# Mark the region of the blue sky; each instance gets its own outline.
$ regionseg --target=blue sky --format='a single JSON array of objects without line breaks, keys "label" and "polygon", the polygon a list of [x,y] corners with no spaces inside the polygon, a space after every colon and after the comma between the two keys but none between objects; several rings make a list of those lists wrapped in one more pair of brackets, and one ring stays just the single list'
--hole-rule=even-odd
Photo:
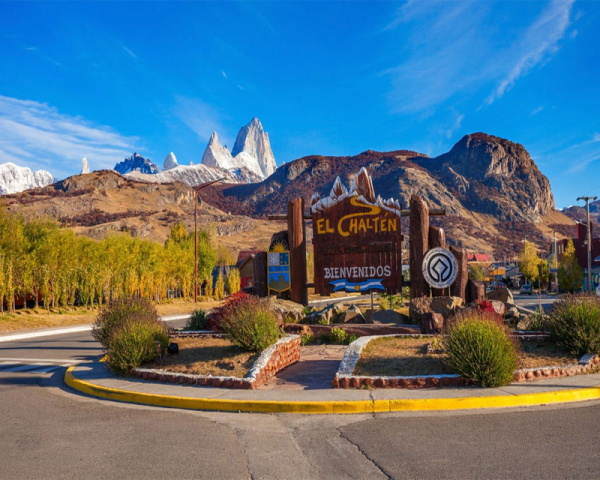
[{"label": "blue sky", "polygon": [[445,152],[465,134],[482,131],[523,144],[550,180],[558,208],[576,203],[577,195],[600,194],[600,2],[561,1],[499,2],[426,2],[316,2],[100,3],[0,2],[0,162],[10,161],[36,169],[45,168],[60,178],[80,171],[82,157],[87,155],[92,169],[109,168],[136,150],[161,165],[165,156],[173,150],[181,163],[199,162],[211,132],[216,129],[222,142],[232,148],[238,129],[256,115],[268,132],[278,165],[309,154],[352,155],[368,149],[378,150],[413,149],[433,156]]}]

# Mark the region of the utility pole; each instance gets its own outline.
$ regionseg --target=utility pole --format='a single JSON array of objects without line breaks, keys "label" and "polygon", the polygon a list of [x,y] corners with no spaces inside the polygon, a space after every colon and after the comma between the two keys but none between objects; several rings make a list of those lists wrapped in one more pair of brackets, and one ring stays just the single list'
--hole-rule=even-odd
[{"label": "utility pole", "polygon": [[587,257],[588,261],[587,272],[587,291],[590,292],[592,291],[592,280],[591,269],[592,259],[591,261],[592,253],[592,247],[591,230],[590,217],[589,202],[590,200],[594,201],[598,198],[596,196],[592,197],[578,197],[576,201],[584,200],[586,203],[587,225]]},{"label": "utility pole", "polygon": [[199,191],[211,185],[225,179],[223,177],[213,181],[201,185],[195,188],[194,189],[195,204],[194,211],[194,302],[197,303],[198,283],[198,256],[197,233],[197,221],[198,199]]}]

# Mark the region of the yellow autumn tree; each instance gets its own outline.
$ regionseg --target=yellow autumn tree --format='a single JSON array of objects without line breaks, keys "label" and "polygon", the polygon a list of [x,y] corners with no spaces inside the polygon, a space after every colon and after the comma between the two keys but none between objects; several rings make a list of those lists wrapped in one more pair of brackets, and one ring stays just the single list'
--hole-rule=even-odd
[{"label": "yellow autumn tree", "polygon": [[558,269],[558,279],[560,288],[564,291],[574,292],[574,291],[582,286],[583,282],[583,273],[582,269],[579,265],[575,256],[575,248],[572,240],[569,240]]}]

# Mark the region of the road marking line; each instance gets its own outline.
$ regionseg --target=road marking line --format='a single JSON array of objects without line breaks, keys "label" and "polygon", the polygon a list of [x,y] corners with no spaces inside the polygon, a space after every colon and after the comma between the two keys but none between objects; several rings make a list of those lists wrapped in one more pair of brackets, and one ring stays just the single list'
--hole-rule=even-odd
[{"label": "road marking line", "polygon": [[76,364],[87,360],[65,359],[58,359],[36,358],[28,358],[6,357],[0,357],[0,364],[5,363],[11,363],[13,364],[23,362],[31,362],[36,363],[41,362],[45,364],[59,364],[62,366],[68,366]]},{"label": "road marking line", "polygon": [[[91,331],[92,327],[91,325],[82,325],[84,326],[69,327],[31,332],[25,333],[4,335],[0,336],[0,343],[35,338],[73,333],[77,333]],[[165,322],[169,322],[188,319],[192,315],[187,314],[183,315],[177,315],[161,317],[161,320]]]},{"label": "road marking line", "polygon": [[34,364],[29,364],[27,365],[22,365],[10,368],[6,368],[0,369],[0,373],[4,373],[8,372],[12,373],[35,369],[39,366]]}]

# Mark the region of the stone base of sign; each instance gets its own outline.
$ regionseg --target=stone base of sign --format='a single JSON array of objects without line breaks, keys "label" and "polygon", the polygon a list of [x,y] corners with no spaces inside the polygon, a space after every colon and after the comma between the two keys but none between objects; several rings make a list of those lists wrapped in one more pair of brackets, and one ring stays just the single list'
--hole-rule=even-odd
[{"label": "stone base of sign", "polygon": [[427,313],[437,313],[442,315],[446,319],[453,315],[457,309],[463,306],[463,302],[460,297],[442,296],[436,297],[417,297],[410,300],[409,315],[413,323],[421,324],[422,322],[423,315]]},{"label": "stone base of sign", "polygon": [[[363,349],[372,339],[386,337],[405,337],[414,338],[425,337],[429,335],[380,335],[360,338],[348,346],[337,373],[332,383],[334,388],[359,388],[363,387],[374,388],[429,388],[467,386],[471,384],[460,375],[453,374],[439,375],[385,376],[356,376],[352,374],[359,360]],[[546,378],[570,376],[589,373],[600,368],[600,355],[591,354],[581,358],[578,365],[552,366],[529,369],[523,369],[515,371],[515,382],[523,382]],[[526,335],[515,331],[515,335],[525,341],[535,341],[535,335]]]},{"label": "stone base of sign", "polygon": [[301,340],[298,335],[288,335],[277,342],[262,353],[256,361],[247,376],[242,378],[199,375],[171,372],[159,369],[152,369],[138,368],[133,370],[133,375],[142,379],[173,383],[226,388],[255,389],[264,383],[282,369],[300,360],[300,346]]}]

